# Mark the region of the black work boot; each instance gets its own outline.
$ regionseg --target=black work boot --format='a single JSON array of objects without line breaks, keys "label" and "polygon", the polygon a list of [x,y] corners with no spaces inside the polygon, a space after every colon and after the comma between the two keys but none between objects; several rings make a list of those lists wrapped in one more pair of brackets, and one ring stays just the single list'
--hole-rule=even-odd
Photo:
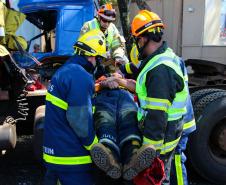
[{"label": "black work boot", "polygon": [[[143,145],[143,146],[139,148],[132,146],[130,147],[133,148],[134,148],[132,152],[128,153],[129,159],[125,164],[124,162],[123,171],[123,178],[126,180],[131,180],[136,176],[142,171],[145,169],[150,167],[156,156],[156,151],[152,145]],[[128,146],[127,148],[129,148]]]},{"label": "black work boot", "polygon": [[97,143],[99,144],[95,144],[91,149],[90,154],[91,152],[91,157],[93,161],[101,170],[105,171],[107,175],[114,179],[117,179],[121,177],[121,166],[118,161],[115,153],[110,148],[106,146],[101,143]]}]

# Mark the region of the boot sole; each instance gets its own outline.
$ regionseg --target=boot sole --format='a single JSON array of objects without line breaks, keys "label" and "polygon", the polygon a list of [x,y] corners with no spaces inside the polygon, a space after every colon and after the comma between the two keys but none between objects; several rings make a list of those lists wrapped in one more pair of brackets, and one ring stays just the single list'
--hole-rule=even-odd
[{"label": "boot sole", "polygon": [[147,168],[149,168],[154,160],[154,159],[156,156],[156,151],[152,148],[144,148],[142,152],[141,150],[140,153],[137,158],[136,162],[129,168],[125,171],[123,173],[123,178],[126,180],[131,180],[135,177],[141,172]]},{"label": "boot sole", "polygon": [[121,174],[121,168],[116,163],[115,165],[112,163],[115,163],[110,161],[114,161],[113,157],[109,156],[109,152],[104,148],[97,144],[98,145],[93,146],[92,150],[90,151],[93,162],[102,170],[106,172],[107,175],[114,179],[116,179],[120,178]]}]

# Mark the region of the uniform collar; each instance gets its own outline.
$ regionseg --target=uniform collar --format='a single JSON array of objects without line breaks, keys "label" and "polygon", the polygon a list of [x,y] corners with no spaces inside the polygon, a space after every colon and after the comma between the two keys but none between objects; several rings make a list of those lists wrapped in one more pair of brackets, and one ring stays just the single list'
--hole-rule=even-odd
[{"label": "uniform collar", "polygon": [[75,55],[71,57],[68,62],[74,63],[80,65],[88,72],[92,74],[93,74],[93,73],[95,69],[95,67],[87,60],[85,56]]},{"label": "uniform collar", "polygon": [[141,64],[139,68],[139,72],[143,71],[142,70],[149,61],[150,60],[157,55],[164,53],[168,47],[168,45],[166,41],[163,41],[162,45],[153,53],[144,59],[141,63]]}]

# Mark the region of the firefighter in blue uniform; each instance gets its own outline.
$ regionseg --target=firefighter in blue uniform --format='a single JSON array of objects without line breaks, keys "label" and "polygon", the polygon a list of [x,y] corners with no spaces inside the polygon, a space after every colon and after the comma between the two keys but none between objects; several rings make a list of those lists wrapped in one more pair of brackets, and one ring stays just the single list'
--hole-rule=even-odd
[{"label": "firefighter in blue uniform", "polygon": [[92,163],[90,155],[90,150],[93,145],[98,142],[94,129],[93,123],[92,106],[91,100],[94,92],[94,83],[93,74],[98,59],[102,57],[106,57],[106,45],[103,33],[98,30],[91,30],[79,38],[74,46],[75,50],[75,55],[68,60],[53,76],[49,85],[46,97],[46,107],[44,133],[43,156],[47,170],[44,184],[49,185],[55,185],[58,180],[60,181],[61,185],[92,185],[94,184]]},{"label": "firefighter in blue uniform", "polygon": [[[172,160],[171,169],[171,178],[170,180],[172,184],[177,185],[186,185],[190,184],[188,182],[187,171],[185,165],[186,157],[184,153],[185,149],[186,151],[186,147],[188,140],[189,134],[196,130],[196,126],[194,114],[190,94],[187,99],[186,107],[187,111],[183,118],[184,125],[183,126],[183,132],[180,140],[175,150],[174,159]],[[188,77],[186,68],[183,61],[181,61],[181,67],[183,70],[183,72],[187,88],[188,88]]]}]

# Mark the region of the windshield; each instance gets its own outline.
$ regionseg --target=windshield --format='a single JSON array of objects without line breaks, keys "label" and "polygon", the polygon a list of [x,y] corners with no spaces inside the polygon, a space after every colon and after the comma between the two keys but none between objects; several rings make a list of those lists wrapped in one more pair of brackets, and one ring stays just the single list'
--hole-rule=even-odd
[{"label": "windshield", "polygon": [[29,48],[29,52],[53,52],[55,49],[55,30],[57,15],[57,11],[53,10],[49,10],[47,11],[39,10],[41,11],[34,12],[27,14],[26,15],[26,19],[17,32],[17,35],[21,35],[22,36],[27,40]]},{"label": "windshield", "polygon": [[[17,35],[23,36],[26,40],[27,41],[31,40],[33,37],[41,33],[41,30],[35,26],[35,25],[31,23],[26,20],[25,20],[21,26],[18,30],[16,34]],[[33,52],[34,46],[35,44],[40,46],[41,44],[41,38],[39,38],[35,40],[31,43],[30,49],[29,47],[29,52]]]},{"label": "windshield", "polygon": [[204,29],[204,35],[203,44],[207,46],[226,46],[226,0],[217,0],[219,1],[206,0],[205,7],[205,17],[204,22],[205,20]]}]

